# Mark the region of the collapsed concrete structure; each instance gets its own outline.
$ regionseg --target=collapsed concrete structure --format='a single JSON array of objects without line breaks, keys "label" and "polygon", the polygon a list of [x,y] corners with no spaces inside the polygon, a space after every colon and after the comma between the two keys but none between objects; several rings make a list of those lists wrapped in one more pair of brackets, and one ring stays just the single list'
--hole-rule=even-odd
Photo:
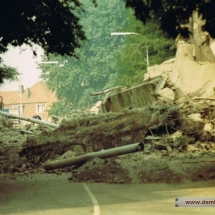
[{"label": "collapsed concrete structure", "polygon": [[[111,111],[114,112],[118,112],[125,108],[131,109],[138,108],[152,104],[158,96],[162,97],[164,100],[169,99],[173,101],[175,98],[175,94],[181,94],[188,95],[192,93],[196,93],[196,95],[204,97],[209,97],[214,95],[215,83],[215,39],[210,37],[208,33],[202,30],[202,27],[206,22],[198,11],[194,11],[189,20],[189,23],[181,25],[181,28],[187,29],[190,34],[186,39],[180,33],[176,39],[177,50],[175,58],[168,60],[160,65],[156,65],[147,68],[148,70],[144,78],[144,82],[140,85],[129,88],[123,87],[115,87],[109,90],[106,90],[107,95],[100,107],[100,112],[103,113]],[[169,88],[173,87],[173,89]]]},{"label": "collapsed concrete structure", "polygon": [[215,63],[207,62],[198,62],[191,59],[190,55],[191,51],[189,51],[190,44],[188,44],[184,41],[179,41],[176,56],[175,58],[162,63],[161,65],[156,65],[148,68],[148,71],[145,76],[145,80],[149,80],[156,77],[163,77],[167,81],[171,81],[175,88],[179,89],[185,94],[189,94],[193,93],[198,92],[198,94],[205,97],[209,97],[214,95],[215,79]]},{"label": "collapsed concrete structure", "polygon": [[165,101],[173,101],[182,97],[189,97],[189,95],[195,95],[196,99],[199,97],[211,100],[215,97],[215,63],[205,62],[198,62],[191,59],[190,55],[191,51],[189,51],[190,44],[188,44],[184,41],[179,41],[177,50],[176,57],[167,61],[163,62],[162,64],[149,67],[147,73],[145,74],[143,83],[139,85],[128,88],[124,87],[118,87],[113,89],[108,92],[104,101],[99,103],[100,107],[96,107],[98,113],[119,112],[125,109],[132,109],[139,108],[151,105],[159,99]]}]

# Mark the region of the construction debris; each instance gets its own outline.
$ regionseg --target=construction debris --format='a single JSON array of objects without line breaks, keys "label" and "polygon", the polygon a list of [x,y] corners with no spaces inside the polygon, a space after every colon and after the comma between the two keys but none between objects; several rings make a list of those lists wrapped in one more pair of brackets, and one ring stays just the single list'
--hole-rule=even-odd
[{"label": "construction debris", "polygon": [[[58,124],[45,122],[41,120],[0,112],[0,173],[28,172],[43,167],[48,171],[70,171],[72,174],[71,181],[84,181],[119,183],[170,182],[177,182],[181,180],[183,169],[182,162],[189,169],[191,176],[182,176],[188,180],[210,179],[215,178],[215,173],[210,172],[213,166],[212,162],[204,162],[215,156],[215,86],[214,63],[206,63],[202,64],[192,61],[183,51],[187,44],[181,41],[178,45],[178,50],[175,58],[158,65],[149,68],[142,84],[130,88],[118,87],[92,94],[95,96],[106,92],[105,100],[99,102],[87,112],[79,111],[73,111],[63,118],[53,117]],[[8,117],[29,121],[33,123],[19,128],[14,128],[12,122]],[[145,150],[137,152],[142,141],[144,141]],[[189,159],[195,159],[192,163],[200,163],[194,168]]]}]

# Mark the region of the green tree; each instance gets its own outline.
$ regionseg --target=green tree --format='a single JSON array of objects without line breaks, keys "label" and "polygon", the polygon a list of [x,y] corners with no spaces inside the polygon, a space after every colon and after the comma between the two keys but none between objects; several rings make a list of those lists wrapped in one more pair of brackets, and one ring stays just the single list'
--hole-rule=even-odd
[{"label": "green tree", "polygon": [[202,16],[202,18],[206,21],[202,28],[204,30],[208,32],[212,38],[215,38],[215,2],[211,0],[153,0],[124,0],[126,3],[126,7],[132,8],[134,9],[136,18],[144,23],[149,20],[152,14],[156,14],[156,16],[160,18],[160,24],[161,28],[171,36],[175,38],[179,34],[183,35],[184,37],[188,37],[190,33],[188,26],[182,26],[182,24],[186,24],[189,22],[189,18],[191,18],[194,11],[198,11]]},{"label": "green tree", "polygon": [[[75,50],[79,49],[86,38],[79,18],[84,6],[88,9],[89,1],[71,0],[16,0],[15,2],[12,0],[1,0],[0,5],[0,54],[6,51],[9,44],[16,46],[20,46],[24,43],[31,45],[34,43],[38,44],[46,51],[50,53],[57,53],[61,55],[77,56]],[[206,20],[202,27],[205,31],[209,32],[211,37],[215,39],[215,12],[215,2],[211,0],[195,0],[191,1],[183,0],[124,0],[126,7],[130,7],[134,9],[136,18],[140,20],[144,23],[150,18],[151,14],[156,14],[157,17],[160,17],[162,29],[169,33],[172,37],[176,37],[179,33],[186,37],[190,34],[188,27],[180,25],[188,22],[187,21],[195,9],[204,17],[202,18]],[[114,5],[115,1],[110,1],[105,3],[108,5]],[[106,11],[102,11],[105,15],[110,16]],[[96,0],[92,0],[95,5]],[[102,42],[102,39],[98,41],[98,43]],[[1,80],[5,79],[2,75]],[[120,26],[123,26],[123,20],[122,22]],[[102,21],[98,25],[102,25]],[[115,26],[114,22],[111,23]],[[90,36],[91,34],[88,28]]]},{"label": "green tree", "polygon": [[[15,3],[11,0],[1,0],[0,5],[0,53],[5,52],[9,44],[15,46],[19,46],[25,43],[31,46],[35,43],[39,45],[48,53],[56,53],[62,56],[78,56],[80,60],[68,58],[63,70],[61,67],[52,66],[44,72],[43,76],[52,90],[57,90],[58,97],[69,107],[73,104],[73,108],[88,106],[94,102],[93,98],[89,97],[89,93],[112,86],[117,83],[114,79],[121,80],[125,83],[130,84],[140,79],[146,67],[144,59],[146,45],[148,47],[151,64],[161,61],[166,52],[173,49],[168,40],[163,39],[166,45],[161,46],[160,33],[156,34],[147,32],[148,36],[146,41],[137,42],[138,38],[129,37],[128,43],[118,37],[112,38],[109,36],[110,32],[125,30],[130,21],[130,9],[126,12],[122,1],[116,0],[109,1],[95,0],[17,0]],[[197,10],[205,21],[202,25],[202,29],[208,32],[211,38],[215,38],[215,30],[214,25],[215,21],[215,2],[210,0],[195,0],[191,1],[183,0],[124,0],[126,7],[133,8],[136,18],[144,23],[151,18],[160,18],[161,28],[174,38],[179,34],[185,37],[189,37],[192,31],[185,25],[192,16],[193,11]],[[13,79],[17,73],[10,69],[6,70],[2,65],[0,75],[0,83],[6,78]],[[139,28],[133,30],[144,35],[146,32]],[[87,37],[88,39],[82,49],[80,49]],[[98,8],[95,7],[95,2],[98,2]],[[150,28],[154,28],[150,22],[149,24]],[[119,55],[123,48],[123,54]],[[117,63],[114,62],[117,55]],[[49,77],[53,74],[53,78]]]},{"label": "green tree", "polygon": [[123,45],[123,41],[116,37],[112,39],[110,33],[117,30],[121,30],[128,24],[128,16],[131,11],[125,10],[125,6],[123,2],[118,0],[97,0],[98,7],[96,7],[89,1],[84,1],[85,5],[85,12],[80,19],[80,23],[82,24],[88,40],[78,52],[79,59],[72,58],[63,58],[59,56],[54,56],[50,57],[50,60],[56,60],[62,63],[66,59],[66,62],[63,67],[59,67],[59,65],[42,65],[42,77],[47,83],[51,90],[56,90],[57,97],[68,104],[63,106],[64,108],[68,107],[71,108],[71,104],[73,104],[73,109],[89,107],[99,99],[89,95],[95,91],[99,91],[105,87],[111,77],[115,75],[114,64],[114,59],[115,53],[119,51]]},{"label": "green tree", "polygon": [[174,40],[166,35],[159,29],[158,20],[156,19],[151,20],[143,27],[141,22],[136,21],[133,15],[130,18],[130,25],[124,30],[131,32],[135,32],[139,34],[137,35],[121,36],[124,40],[125,45],[121,52],[117,55],[114,68],[115,66],[116,76],[115,85],[129,86],[135,84],[140,83],[143,79],[144,75],[147,70],[147,66],[158,64],[174,56],[176,49],[175,45]]},{"label": "green tree", "polygon": [[[0,54],[6,52],[9,45],[16,46],[20,46],[25,43],[31,46],[34,44],[39,44],[47,53],[56,53],[62,55],[77,56],[75,50],[79,49],[86,39],[79,17],[82,12],[84,12],[82,5],[79,0],[15,0],[0,0]],[[11,75],[15,75],[15,73],[7,72],[11,69],[5,69],[1,67],[4,71],[0,73],[0,80],[8,79]],[[36,54],[35,50],[32,51]]]},{"label": "green tree", "polygon": [[6,51],[8,45],[19,46],[24,43],[29,45],[36,44],[40,45],[43,49],[49,53],[57,53],[63,55],[75,56],[75,48],[80,48],[81,44],[86,38],[79,19],[78,14],[83,11],[82,4],[77,0],[31,0],[33,1],[25,0],[18,0],[15,2],[12,0],[1,0],[0,5],[0,30],[1,28],[0,36],[1,40],[0,42],[1,52]]},{"label": "green tree", "polygon": [[[51,56],[50,60],[57,60],[61,64],[55,65],[42,65],[42,77],[47,83],[51,90],[56,90],[57,97],[61,100],[51,110],[51,114],[58,114],[67,112],[72,109],[84,108],[89,107],[103,97],[90,97],[91,93],[112,87],[118,85],[131,85],[142,79],[146,69],[146,47],[148,47],[150,60],[151,65],[161,62],[173,56],[175,50],[174,41],[169,38],[165,39],[163,34],[159,29],[158,22],[154,19],[144,27],[141,22],[136,20],[132,10],[125,10],[125,6],[122,1],[114,0],[110,1],[106,0],[97,0],[98,6],[96,9],[89,1],[85,3],[85,12],[80,20],[86,34],[88,40],[78,52],[79,59],[69,58],[64,58],[57,56]],[[135,35],[127,37],[123,36],[111,36],[110,33],[117,31],[132,31],[144,35],[140,36]]]},{"label": "green tree", "polygon": [[18,76],[19,74],[16,69],[8,66],[2,65],[0,67],[0,85],[5,82],[3,81],[6,80],[13,81],[18,79]]}]

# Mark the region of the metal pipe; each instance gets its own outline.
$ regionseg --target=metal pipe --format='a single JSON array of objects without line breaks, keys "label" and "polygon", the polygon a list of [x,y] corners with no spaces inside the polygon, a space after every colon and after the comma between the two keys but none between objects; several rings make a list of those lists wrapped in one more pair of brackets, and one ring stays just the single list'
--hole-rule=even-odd
[{"label": "metal pipe", "polygon": [[10,118],[19,119],[32,122],[34,123],[41,124],[57,128],[60,126],[57,124],[44,121],[33,118],[28,117],[24,116],[22,116],[14,114],[4,112],[0,110],[0,114],[1,114]]},{"label": "metal pipe", "polygon": [[123,35],[141,35],[141,34],[134,32],[111,32],[111,36],[117,36],[120,35],[118,36]]},{"label": "metal pipe", "polygon": [[124,146],[114,148],[105,150],[103,150],[96,152],[88,153],[84,155],[77,156],[72,158],[64,159],[65,160],[55,161],[49,162],[44,165],[45,170],[51,170],[64,167],[69,166],[80,163],[82,163],[92,158],[97,157],[102,158],[106,158],[110,157],[117,156],[134,152],[143,150],[144,148],[144,146],[142,142],[140,143],[136,143]]}]

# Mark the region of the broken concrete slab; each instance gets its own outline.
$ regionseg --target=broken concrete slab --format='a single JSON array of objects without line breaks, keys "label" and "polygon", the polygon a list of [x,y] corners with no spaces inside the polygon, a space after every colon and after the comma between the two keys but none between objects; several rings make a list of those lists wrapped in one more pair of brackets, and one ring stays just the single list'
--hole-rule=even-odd
[{"label": "broken concrete slab", "polygon": [[169,72],[171,72],[173,70],[175,58],[173,58],[169,60],[164,62],[163,63],[159,65],[155,65],[150,67],[147,67],[147,72],[144,76],[144,80],[146,80],[157,77],[168,77]]},{"label": "broken concrete slab", "polygon": [[169,88],[166,87],[166,88],[161,89],[157,91],[156,95],[158,95],[160,100],[166,101],[170,100],[171,101],[175,100],[175,94],[173,90]]},{"label": "broken concrete slab", "polygon": [[185,49],[187,45],[183,40],[178,43],[178,47],[174,64],[173,69],[169,74],[169,78],[175,85],[175,86],[179,88],[186,94],[192,93],[197,91],[198,90],[203,88],[203,92],[202,95],[207,96],[213,95],[214,93],[215,81],[215,63],[210,63],[204,62],[206,63],[201,64],[192,60],[188,58],[184,52],[184,48]]},{"label": "broken concrete slab", "polygon": [[181,124],[179,129],[184,133],[187,134],[197,134],[201,135],[203,131],[205,124],[203,121],[195,120],[191,118],[183,118],[185,119],[181,120]]},{"label": "broken concrete slab", "polygon": [[166,82],[171,82],[174,84],[174,88],[177,88],[181,90],[181,92],[187,95],[188,94],[194,93],[201,90],[200,95],[204,97],[215,96],[214,88],[215,86],[215,65],[214,61],[210,62],[211,61],[200,62],[194,61],[192,56],[190,56],[190,47],[192,46],[184,41],[179,41],[177,45],[177,50],[175,58],[168,61],[164,62],[160,65],[156,65],[152,67],[149,67],[144,79],[146,80],[157,77],[162,77],[166,79]]}]

